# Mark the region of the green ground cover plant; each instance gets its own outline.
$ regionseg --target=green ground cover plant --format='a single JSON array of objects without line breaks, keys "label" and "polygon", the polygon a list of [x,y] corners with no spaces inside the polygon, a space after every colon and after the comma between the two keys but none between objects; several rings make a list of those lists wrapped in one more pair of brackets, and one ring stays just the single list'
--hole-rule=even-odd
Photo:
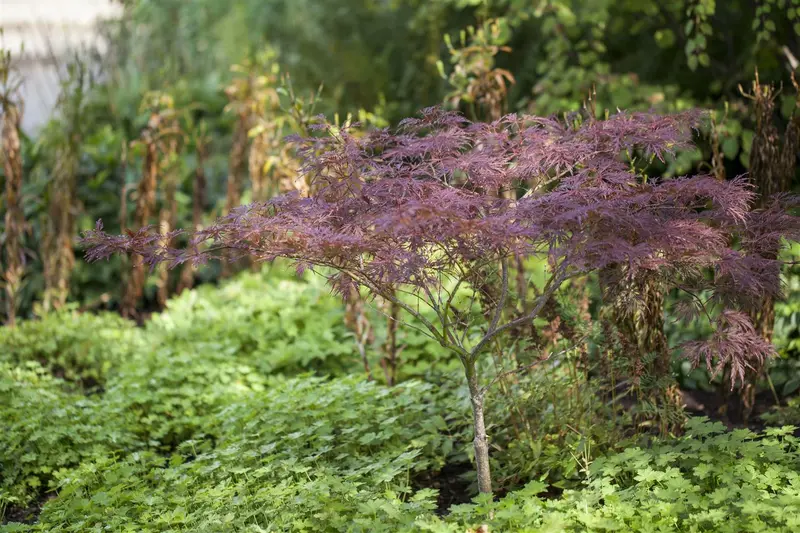
[{"label": "green ground cover plant", "polygon": [[0,328],[0,361],[22,366],[25,362],[37,362],[53,374],[89,392],[94,389],[104,387],[110,375],[139,349],[139,332],[134,328],[134,324],[113,313],[94,314],[77,312],[73,307],[45,314],[41,319],[26,321],[17,328]]},{"label": "green ground cover plant", "polygon": [[431,386],[414,380],[391,390],[358,378],[341,378],[330,381],[305,376],[278,383],[267,391],[256,392],[216,412],[208,431],[217,435],[219,440],[212,449],[193,440],[185,441],[169,458],[146,452],[116,462],[102,457],[60,478],[59,497],[49,503],[39,522],[43,531],[92,531],[99,526],[119,531],[166,531],[170,530],[221,531],[244,529],[255,531],[339,531],[350,528],[367,532],[374,526],[373,517],[386,513],[413,518],[413,510],[428,511],[435,507],[430,490],[414,495],[409,481],[415,473],[444,465],[447,424]]},{"label": "green ground cover plant", "polygon": [[[485,523],[491,531],[793,531],[800,504],[800,446],[792,428],[729,432],[721,424],[690,418],[683,438],[661,440],[631,433],[623,412],[610,410],[599,391],[593,395],[566,355],[520,376],[514,396],[493,392],[488,415],[493,422],[492,456],[499,496],[461,504],[477,494],[476,477],[469,465],[472,456],[470,408],[458,371],[426,373],[426,380],[406,380],[393,387],[366,380],[355,356],[350,376],[339,367],[312,369],[299,351],[291,366],[258,366],[241,329],[227,326],[212,309],[227,309],[241,321],[264,312],[276,320],[282,302],[298,302],[298,291],[317,304],[305,307],[303,323],[320,313],[319,299],[342,305],[320,285],[276,271],[241,274],[218,288],[207,286],[186,293],[144,327],[133,330],[128,322],[115,321],[118,335],[136,335],[135,351],[120,362],[117,351],[83,348],[114,359],[101,390],[87,391],[54,374],[46,364],[22,358],[3,362],[0,374],[0,414],[6,430],[0,436],[0,507],[4,513],[2,531],[441,531],[477,531]],[[73,312],[42,318],[56,329],[77,323]],[[520,435],[514,429],[522,412],[529,427]],[[97,336],[99,347],[115,336],[106,320],[107,336]],[[270,301],[240,297],[255,292],[272,295]],[[97,328],[98,322],[83,318],[79,323],[87,330]],[[21,331],[34,331],[35,324],[21,323]]]},{"label": "green ground cover plant", "polygon": [[454,532],[483,523],[490,524],[490,531],[569,532],[629,531],[642,532],[791,532],[800,526],[800,440],[791,434],[797,427],[772,428],[760,435],[747,430],[727,431],[722,424],[696,418],[689,421],[684,437],[659,443],[647,448],[632,447],[620,453],[598,459],[592,465],[583,488],[565,492],[562,498],[554,500],[539,497],[546,489],[545,485],[535,482],[499,501],[481,497],[473,504],[454,507],[445,521],[435,520],[424,524],[421,531]]},{"label": "green ground cover plant", "polygon": [[262,272],[246,272],[219,287],[205,286],[184,293],[170,301],[166,310],[146,323],[145,332],[151,339],[160,338],[164,345],[175,346],[190,345],[251,366],[263,374],[294,374],[311,371],[323,374],[341,374],[356,370],[359,365],[351,333],[344,327],[342,306],[320,279],[310,274],[299,278],[280,266],[276,265]]},{"label": "green ground cover plant", "polygon": [[108,422],[108,413],[99,408],[97,400],[70,390],[67,383],[51,375],[47,369],[35,362],[30,361],[16,365],[0,362],[0,418],[2,425],[0,436],[0,516],[13,507],[24,509],[37,500],[39,496],[56,488],[58,476],[88,460],[129,451],[138,447],[137,439],[121,425]]}]

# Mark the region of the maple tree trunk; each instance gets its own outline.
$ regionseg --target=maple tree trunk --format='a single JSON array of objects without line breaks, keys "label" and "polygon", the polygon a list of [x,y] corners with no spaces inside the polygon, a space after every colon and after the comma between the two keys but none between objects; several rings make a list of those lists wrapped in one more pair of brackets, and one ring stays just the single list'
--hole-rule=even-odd
[{"label": "maple tree trunk", "polygon": [[384,349],[385,356],[381,359],[381,365],[383,368],[388,387],[396,384],[397,378],[398,355],[399,349],[397,342],[397,335],[400,307],[394,302],[384,302],[389,308],[387,315],[387,337]]},{"label": "maple tree trunk", "polygon": [[485,395],[479,386],[475,360],[466,361],[465,368],[468,385],[473,416],[474,436],[473,442],[479,493],[492,493],[492,484],[489,457],[489,449],[484,417],[484,403]]},{"label": "maple tree trunk", "polygon": [[18,108],[14,104],[6,103],[4,110],[4,116],[1,135],[2,145],[1,151],[6,184],[6,201],[5,230],[6,236],[4,247],[5,270],[3,274],[6,298],[7,325],[14,326],[16,322],[17,298],[24,272],[22,241],[25,221],[21,203],[22,177],[22,164],[19,131],[21,116]]}]

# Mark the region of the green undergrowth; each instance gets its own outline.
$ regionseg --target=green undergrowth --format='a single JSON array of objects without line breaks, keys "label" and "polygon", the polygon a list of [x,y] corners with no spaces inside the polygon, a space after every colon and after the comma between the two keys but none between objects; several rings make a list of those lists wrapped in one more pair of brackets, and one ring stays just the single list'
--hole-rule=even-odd
[{"label": "green undergrowth", "polygon": [[737,533],[742,532],[793,532],[800,528],[800,440],[792,436],[793,427],[771,429],[759,435],[747,430],[726,431],[724,425],[701,419],[690,419],[684,438],[659,443],[645,449],[636,447],[596,460],[592,465],[585,485],[578,490],[566,491],[559,499],[543,499],[539,497],[546,488],[543,483],[534,482],[498,501],[480,497],[472,504],[453,507],[446,520],[423,519],[417,524],[419,530],[438,532],[463,532],[464,528],[486,523],[491,531],[566,532],[604,531]]},{"label": "green undergrowth", "polygon": [[[391,387],[365,379],[350,333],[342,326],[343,307],[320,279],[272,272],[242,274],[219,287],[203,287],[180,295],[141,329],[111,314],[90,315],[67,309],[0,332],[0,516],[0,531],[112,532],[243,531],[465,532],[486,524],[490,531],[560,532],[609,531],[658,532],[793,531],[800,527],[800,445],[789,427],[756,434],[742,430],[727,432],[718,424],[690,418],[687,434],[679,439],[636,441],[625,434],[625,423],[579,376],[569,359],[539,366],[489,389],[487,410],[495,486],[503,497],[450,506],[475,496],[469,406],[460,374],[449,369],[447,357],[434,352],[431,365],[415,354],[408,374],[420,376]],[[410,350],[425,350],[422,338]],[[791,422],[789,415],[773,422]]]},{"label": "green undergrowth", "polygon": [[322,277],[311,274],[299,278],[290,271],[277,267],[261,272],[245,272],[218,287],[206,285],[183,293],[169,301],[165,311],[152,317],[145,327],[146,336],[178,351],[208,351],[248,365],[262,374],[295,374],[311,371],[327,374],[342,374],[357,369],[359,364],[352,336],[344,326],[342,302],[333,295]]},{"label": "green undergrowth", "polygon": [[786,404],[775,407],[770,411],[761,415],[762,420],[771,425],[793,425],[800,426],[800,396],[795,396],[787,400]]},{"label": "green undergrowth", "polygon": [[0,328],[0,361],[19,366],[29,361],[38,362],[52,373],[88,391],[105,385],[110,373],[121,364],[141,349],[139,332],[134,328],[134,324],[113,313],[90,314],[76,312],[71,308],[46,314],[40,319],[25,321],[15,328]]},{"label": "green undergrowth", "polygon": [[[119,462],[137,452],[142,457],[173,457],[189,443],[196,449],[211,449],[233,429],[217,423],[234,406],[248,405],[254,394],[271,394],[263,400],[266,407],[282,394],[288,417],[302,415],[305,405],[290,406],[302,394],[313,392],[313,375],[363,380],[351,334],[342,326],[343,306],[320,277],[308,276],[301,279],[281,271],[243,273],[219,287],[204,286],[173,299],[165,312],[157,315],[141,329],[113,314],[82,314],[73,309],[48,314],[13,329],[0,328],[0,389],[0,418],[5,422],[0,437],[0,515],[26,516],[18,512],[51,495],[57,484],[56,477],[74,468],[100,461]],[[363,396],[361,408],[342,406],[343,416],[368,417],[375,406]],[[310,384],[301,392],[299,384],[284,390],[286,380],[299,375]],[[403,421],[404,412],[413,409],[397,403],[398,420]],[[427,464],[414,459],[415,472]],[[421,410],[426,403],[411,395]],[[442,417],[429,417],[443,428]]]},{"label": "green undergrowth", "polygon": [[[311,371],[321,375],[342,375],[361,372],[363,367],[352,333],[344,326],[344,307],[340,298],[332,293],[324,277],[310,272],[298,277],[283,261],[258,273],[245,272],[218,287],[204,286],[185,292],[169,301],[166,311],[153,316],[145,328],[149,336],[179,348],[186,344],[216,352],[250,365],[260,373],[290,375]],[[418,327],[398,329],[397,340],[403,363],[399,371],[402,378],[423,377],[432,369],[449,372],[459,367],[455,358]],[[370,299],[365,307],[374,338],[366,349],[372,367],[379,368],[380,349],[387,339],[385,310]]]},{"label": "green undergrowth", "polygon": [[137,447],[134,436],[122,425],[108,422],[106,414],[99,409],[96,398],[71,393],[67,383],[53,376],[37,362],[27,362],[15,367],[5,362],[0,364],[0,418],[2,425],[0,436],[0,516],[10,507],[26,507],[41,494],[55,488],[57,476],[73,468],[85,460],[131,450]]},{"label": "green undergrowth", "polygon": [[435,507],[430,490],[413,494],[409,480],[418,472],[443,466],[446,455],[447,423],[439,412],[433,386],[415,381],[390,389],[355,378],[342,378],[331,381],[305,376],[284,381],[267,391],[256,392],[217,413],[208,430],[219,438],[214,446],[207,440],[186,440],[169,456],[146,452],[132,454],[122,460],[102,455],[59,477],[59,496],[44,508],[37,529],[41,531],[297,531],[341,531],[351,527],[363,531],[374,530],[373,515],[387,513],[414,518],[416,512],[429,512]]}]

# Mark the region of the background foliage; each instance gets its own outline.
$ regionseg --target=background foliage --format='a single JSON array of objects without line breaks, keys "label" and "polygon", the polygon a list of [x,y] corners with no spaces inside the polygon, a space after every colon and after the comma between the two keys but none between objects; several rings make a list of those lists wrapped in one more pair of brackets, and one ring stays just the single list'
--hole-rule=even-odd
[{"label": "background foliage", "polygon": [[[189,109],[193,123],[206,122],[212,145],[205,165],[209,216],[222,208],[234,113],[223,113],[227,101],[222,91],[232,78],[230,67],[255,58],[267,45],[273,49],[280,72],[289,74],[298,95],[324,87],[316,112],[367,117],[367,111],[391,123],[441,101],[453,90],[450,60],[459,60],[445,44],[446,35],[458,50],[461,31],[493,21],[491,45],[503,48],[494,57],[495,66],[513,74],[505,105],[509,111],[525,110],[542,115],[578,110],[595,86],[597,109],[650,109],[672,111],[697,106],[718,110],[718,138],[729,177],[746,171],[755,123],[738,85],[748,88],[757,68],[762,82],[786,85],[779,97],[776,121],[786,123],[795,105],[788,78],[798,47],[798,7],[794,0],[729,1],[697,0],[654,1],[482,0],[400,0],[268,1],[234,0],[223,5],[213,0],[163,1],[127,1],[123,18],[104,25],[113,47],[98,67],[104,73],[85,94],[81,117],[83,128],[76,197],[80,199],[78,229],[87,229],[101,216],[112,232],[118,219],[120,187],[138,182],[142,155],[121,148],[139,137],[149,115],[139,104],[147,91],[163,91],[174,97],[176,109]],[[23,161],[26,169],[25,212],[31,224],[28,235],[29,261],[23,311],[31,312],[31,303],[44,290],[37,247],[40,223],[46,215],[47,185],[52,176],[52,154],[59,144],[58,135],[43,134],[38,140],[23,139]],[[79,257],[69,297],[78,302],[113,306],[118,297],[119,264],[87,271]],[[178,198],[180,227],[191,221],[191,170],[197,163],[194,151],[185,151]],[[675,174],[707,166],[712,156],[709,145],[702,141],[698,150],[683,154],[666,171]],[[70,118],[63,112],[46,131],[59,132]],[[482,43],[475,37],[466,39],[466,47]]]}]

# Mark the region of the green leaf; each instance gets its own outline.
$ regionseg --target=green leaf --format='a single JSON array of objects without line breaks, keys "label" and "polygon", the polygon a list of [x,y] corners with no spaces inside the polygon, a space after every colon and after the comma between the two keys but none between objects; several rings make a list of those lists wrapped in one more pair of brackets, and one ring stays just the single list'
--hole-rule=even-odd
[{"label": "green leaf", "polygon": [[784,396],[788,396],[792,394],[796,391],[800,389],[800,376],[796,376],[796,377],[787,381],[783,386],[782,393]]},{"label": "green leaf", "polygon": [[742,142],[742,149],[745,154],[749,154],[751,150],[754,137],[754,131],[749,129],[743,129],[741,134]]},{"label": "green leaf", "polygon": [[446,75],[443,62],[441,60],[437,60],[436,63],[437,70],[439,74],[442,79],[447,79],[447,75]]},{"label": "green leaf", "polygon": [[721,148],[726,158],[731,159],[735,158],[739,151],[739,143],[737,137],[726,137],[721,143]]}]

